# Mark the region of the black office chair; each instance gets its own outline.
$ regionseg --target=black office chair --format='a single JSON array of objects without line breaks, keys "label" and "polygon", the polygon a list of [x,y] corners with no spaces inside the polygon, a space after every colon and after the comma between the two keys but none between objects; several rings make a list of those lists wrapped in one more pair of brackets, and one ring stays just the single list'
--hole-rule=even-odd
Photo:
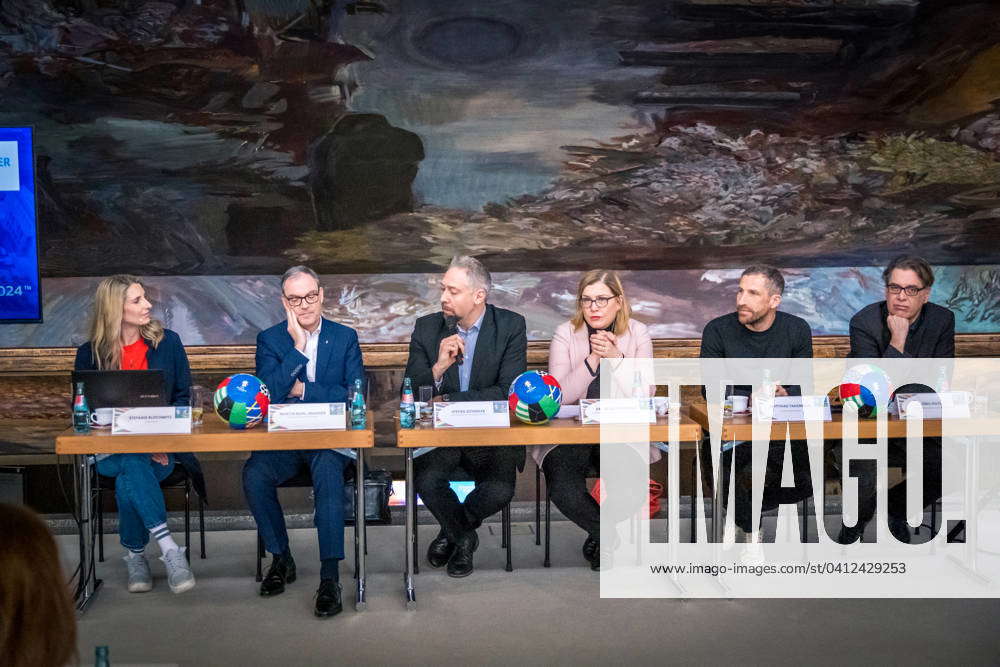
[{"label": "black office chair", "polygon": [[[191,477],[182,464],[176,463],[170,475],[160,482],[160,488],[165,491],[170,490],[182,490],[184,494],[184,520],[185,546],[190,547],[190,495],[193,487]],[[96,472],[96,467],[94,467],[96,478],[95,486],[96,490],[98,530],[98,540],[99,562],[104,562],[103,492],[107,491],[115,492],[115,478],[103,476]],[[200,556],[202,560],[206,558],[205,519],[204,514],[204,499],[198,494],[199,525],[200,541]]]},{"label": "black office chair", "polygon": [[[513,571],[512,562],[511,531],[511,505],[509,501],[501,510],[501,548],[506,550],[506,560],[505,569],[508,573]],[[419,573],[419,522],[415,522],[414,529],[413,552],[414,574]],[[456,470],[455,475],[452,481],[471,481],[474,477],[463,469],[460,468]],[[415,509],[414,513],[415,517],[417,513]]]}]

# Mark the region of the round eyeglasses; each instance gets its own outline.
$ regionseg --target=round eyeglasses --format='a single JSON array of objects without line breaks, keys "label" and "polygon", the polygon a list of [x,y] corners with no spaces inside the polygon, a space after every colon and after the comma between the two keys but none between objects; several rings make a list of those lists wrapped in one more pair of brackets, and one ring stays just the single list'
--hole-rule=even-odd
[{"label": "round eyeglasses", "polygon": [[588,297],[581,297],[579,301],[583,309],[587,309],[595,307],[599,309],[605,308],[609,303],[609,302],[618,297],[613,296],[611,297],[598,297],[592,299]]}]

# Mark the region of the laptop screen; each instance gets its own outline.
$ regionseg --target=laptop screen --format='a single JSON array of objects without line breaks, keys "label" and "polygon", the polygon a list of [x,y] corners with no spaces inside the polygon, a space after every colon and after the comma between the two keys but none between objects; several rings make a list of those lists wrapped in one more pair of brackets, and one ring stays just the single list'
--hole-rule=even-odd
[{"label": "laptop screen", "polygon": [[163,370],[108,370],[104,371],[73,371],[72,378],[71,393],[77,382],[84,382],[84,391],[90,410],[111,407],[152,407],[169,405],[165,392],[165,383]]}]

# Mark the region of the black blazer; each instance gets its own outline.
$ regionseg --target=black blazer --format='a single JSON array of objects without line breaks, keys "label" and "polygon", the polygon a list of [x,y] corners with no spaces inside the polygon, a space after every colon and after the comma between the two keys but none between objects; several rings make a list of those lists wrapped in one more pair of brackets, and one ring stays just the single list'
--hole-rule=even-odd
[{"label": "black blazer", "polygon": [[953,358],[955,353],[954,337],[955,333],[955,314],[949,309],[930,302],[924,304],[920,316],[910,327],[903,354],[890,345],[891,335],[886,324],[888,313],[886,302],[882,301],[865,307],[852,317],[850,324],[850,357],[869,358]]},{"label": "black blazer", "polygon": [[[510,387],[516,377],[526,370],[527,341],[525,318],[519,314],[487,304],[475,349],[469,387],[467,391],[460,391],[458,365],[454,364],[445,372],[438,394],[448,394],[451,401],[507,401]],[[437,359],[440,341],[451,335],[442,312],[438,312],[417,319],[411,338],[405,376],[410,378],[414,388],[434,384],[432,368]],[[524,467],[524,447],[506,448],[515,450],[519,469]]]}]

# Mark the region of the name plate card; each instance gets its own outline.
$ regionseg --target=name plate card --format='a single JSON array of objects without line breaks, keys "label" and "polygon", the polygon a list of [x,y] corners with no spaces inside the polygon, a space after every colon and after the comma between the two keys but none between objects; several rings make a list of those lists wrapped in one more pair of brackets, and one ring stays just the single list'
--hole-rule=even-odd
[{"label": "name plate card", "polygon": [[113,408],[111,435],[154,434],[191,434],[191,411],[189,406],[167,406],[158,407]]},{"label": "name plate card", "polygon": [[268,412],[268,431],[338,430],[346,430],[346,403],[293,403],[291,404],[270,404]]},{"label": "name plate card", "polygon": [[828,397],[824,395],[805,395],[803,396],[793,396],[775,397],[771,400],[758,401],[757,412],[758,419],[782,422],[833,421]]},{"label": "name plate card", "polygon": [[923,419],[960,418],[969,418],[971,397],[968,392],[956,391],[955,392],[923,393],[901,393],[896,395],[897,408],[900,419],[907,419],[907,404],[915,401],[921,403]]},{"label": "name plate card", "polygon": [[582,424],[643,424],[656,422],[656,414],[652,398],[621,398],[617,399],[580,399],[580,416]]},{"label": "name plate card", "polygon": [[435,428],[502,427],[510,427],[509,404],[505,401],[471,401],[469,402],[435,402],[433,406],[433,424]]}]

